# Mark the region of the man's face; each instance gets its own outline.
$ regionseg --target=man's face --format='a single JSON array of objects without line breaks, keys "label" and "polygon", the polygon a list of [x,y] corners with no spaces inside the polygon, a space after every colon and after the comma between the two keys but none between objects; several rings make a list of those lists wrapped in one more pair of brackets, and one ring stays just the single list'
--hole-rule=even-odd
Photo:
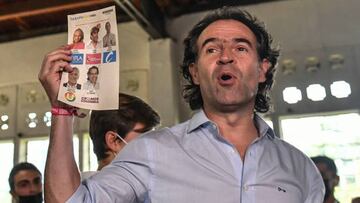
[{"label": "man's face", "polygon": [[218,20],[209,25],[201,34],[197,40],[198,58],[196,62],[190,66],[190,70],[194,83],[201,86],[200,88],[204,103],[204,108],[211,111],[230,111],[237,110],[240,106],[253,109],[255,98],[257,91],[258,83],[266,81],[265,74],[269,66],[268,60],[259,61],[258,57],[256,37],[248,27],[238,21],[232,20]]},{"label": "man's face", "polygon": [[73,35],[73,43],[77,43],[81,41],[82,37],[82,35],[81,31],[77,30],[76,30]]},{"label": "man's face", "polygon": [[125,139],[128,143],[129,142],[134,139],[142,133],[144,133],[144,131],[145,125],[142,123],[138,123],[140,122],[136,123],[134,127],[131,131],[126,134]]},{"label": "man's face", "polygon": [[94,69],[90,69],[88,75],[88,77],[91,83],[96,84],[97,79],[98,75],[97,70],[93,68]]},{"label": "man's face", "polygon": [[[125,135],[125,136],[124,140],[128,143],[137,137],[141,134],[145,132],[144,131],[145,125],[142,123],[139,122],[135,124],[133,129]],[[117,152],[118,154],[121,150],[125,145],[120,139],[119,141],[119,146]]]},{"label": "man's face", "polygon": [[41,175],[37,172],[33,170],[20,170],[14,177],[14,190],[11,194],[16,198],[18,198],[18,196],[28,196],[38,194],[43,191],[42,190],[42,186]]},{"label": "man's face", "polygon": [[77,69],[73,69],[73,71],[69,73],[68,74],[68,82],[73,85],[76,84],[79,77],[79,71]]},{"label": "man's face", "polygon": [[337,186],[337,185],[339,181],[339,177],[332,171],[328,168],[327,164],[323,163],[319,162],[321,163],[316,163],[316,166],[318,169],[323,178],[326,188],[327,191],[326,192],[330,194],[333,193],[335,186]]},{"label": "man's face", "polygon": [[106,23],[105,28],[108,34],[109,32],[110,34],[111,27],[110,23]]}]

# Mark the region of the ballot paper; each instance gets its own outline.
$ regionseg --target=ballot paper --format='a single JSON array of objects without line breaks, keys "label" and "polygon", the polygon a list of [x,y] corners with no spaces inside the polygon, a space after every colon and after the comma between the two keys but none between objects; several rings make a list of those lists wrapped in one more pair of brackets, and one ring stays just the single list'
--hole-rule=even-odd
[{"label": "ballot paper", "polygon": [[72,48],[72,60],[70,63],[74,70],[70,73],[62,72],[61,82],[58,95],[58,100],[75,107],[94,110],[106,110],[118,108],[119,79],[119,57],[117,24],[115,6],[104,8],[99,10],[71,15],[68,15],[68,43]]}]

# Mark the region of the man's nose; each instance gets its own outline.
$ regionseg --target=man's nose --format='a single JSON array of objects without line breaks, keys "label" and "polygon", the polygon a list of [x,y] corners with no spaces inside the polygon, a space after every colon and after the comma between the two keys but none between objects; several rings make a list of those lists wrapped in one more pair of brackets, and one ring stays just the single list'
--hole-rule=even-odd
[{"label": "man's nose", "polygon": [[225,48],[221,50],[221,53],[219,58],[217,62],[218,65],[223,65],[227,64],[232,63],[234,62],[233,55],[233,54],[229,48]]},{"label": "man's nose", "polygon": [[41,186],[39,186],[39,184],[32,183],[31,185],[30,183],[30,190],[31,194],[36,194],[40,192],[41,190]]}]

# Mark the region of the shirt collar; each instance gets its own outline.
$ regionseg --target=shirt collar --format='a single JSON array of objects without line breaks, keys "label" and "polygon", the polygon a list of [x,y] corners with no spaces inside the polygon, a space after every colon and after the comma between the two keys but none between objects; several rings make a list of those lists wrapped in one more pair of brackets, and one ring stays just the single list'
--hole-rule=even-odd
[{"label": "shirt collar", "polygon": [[201,110],[197,111],[190,120],[189,122],[189,126],[187,132],[188,133],[192,132],[193,131],[199,127],[206,123],[211,122],[207,117],[204,112],[202,108]]},{"label": "shirt collar", "polygon": [[269,137],[267,138],[273,139],[275,138],[275,134],[273,130],[270,127],[259,115],[255,113],[255,124],[256,124],[259,131],[259,135],[260,137],[267,136]]},{"label": "shirt collar", "polygon": [[[190,133],[195,130],[199,127],[203,125],[208,123],[212,123],[207,117],[202,108],[201,110],[197,111],[190,120],[189,122],[189,126],[187,132],[188,133]],[[275,138],[275,134],[274,132],[269,126],[260,116],[255,113],[255,122],[259,131],[260,138],[265,136],[267,135],[270,139],[274,139]]]}]

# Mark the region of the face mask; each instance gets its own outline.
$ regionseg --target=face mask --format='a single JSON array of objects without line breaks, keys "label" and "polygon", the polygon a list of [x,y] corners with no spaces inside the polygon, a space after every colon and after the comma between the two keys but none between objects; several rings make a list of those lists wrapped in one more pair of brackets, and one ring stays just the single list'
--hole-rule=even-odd
[{"label": "face mask", "polygon": [[42,192],[39,193],[34,195],[26,196],[19,196],[19,203],[42,203],[43,201]]},{"label": "face mask", "polygon": [[128,144],[119,134],[115,133],[118,138],[123,142],[124,142],[126,146]]}]

